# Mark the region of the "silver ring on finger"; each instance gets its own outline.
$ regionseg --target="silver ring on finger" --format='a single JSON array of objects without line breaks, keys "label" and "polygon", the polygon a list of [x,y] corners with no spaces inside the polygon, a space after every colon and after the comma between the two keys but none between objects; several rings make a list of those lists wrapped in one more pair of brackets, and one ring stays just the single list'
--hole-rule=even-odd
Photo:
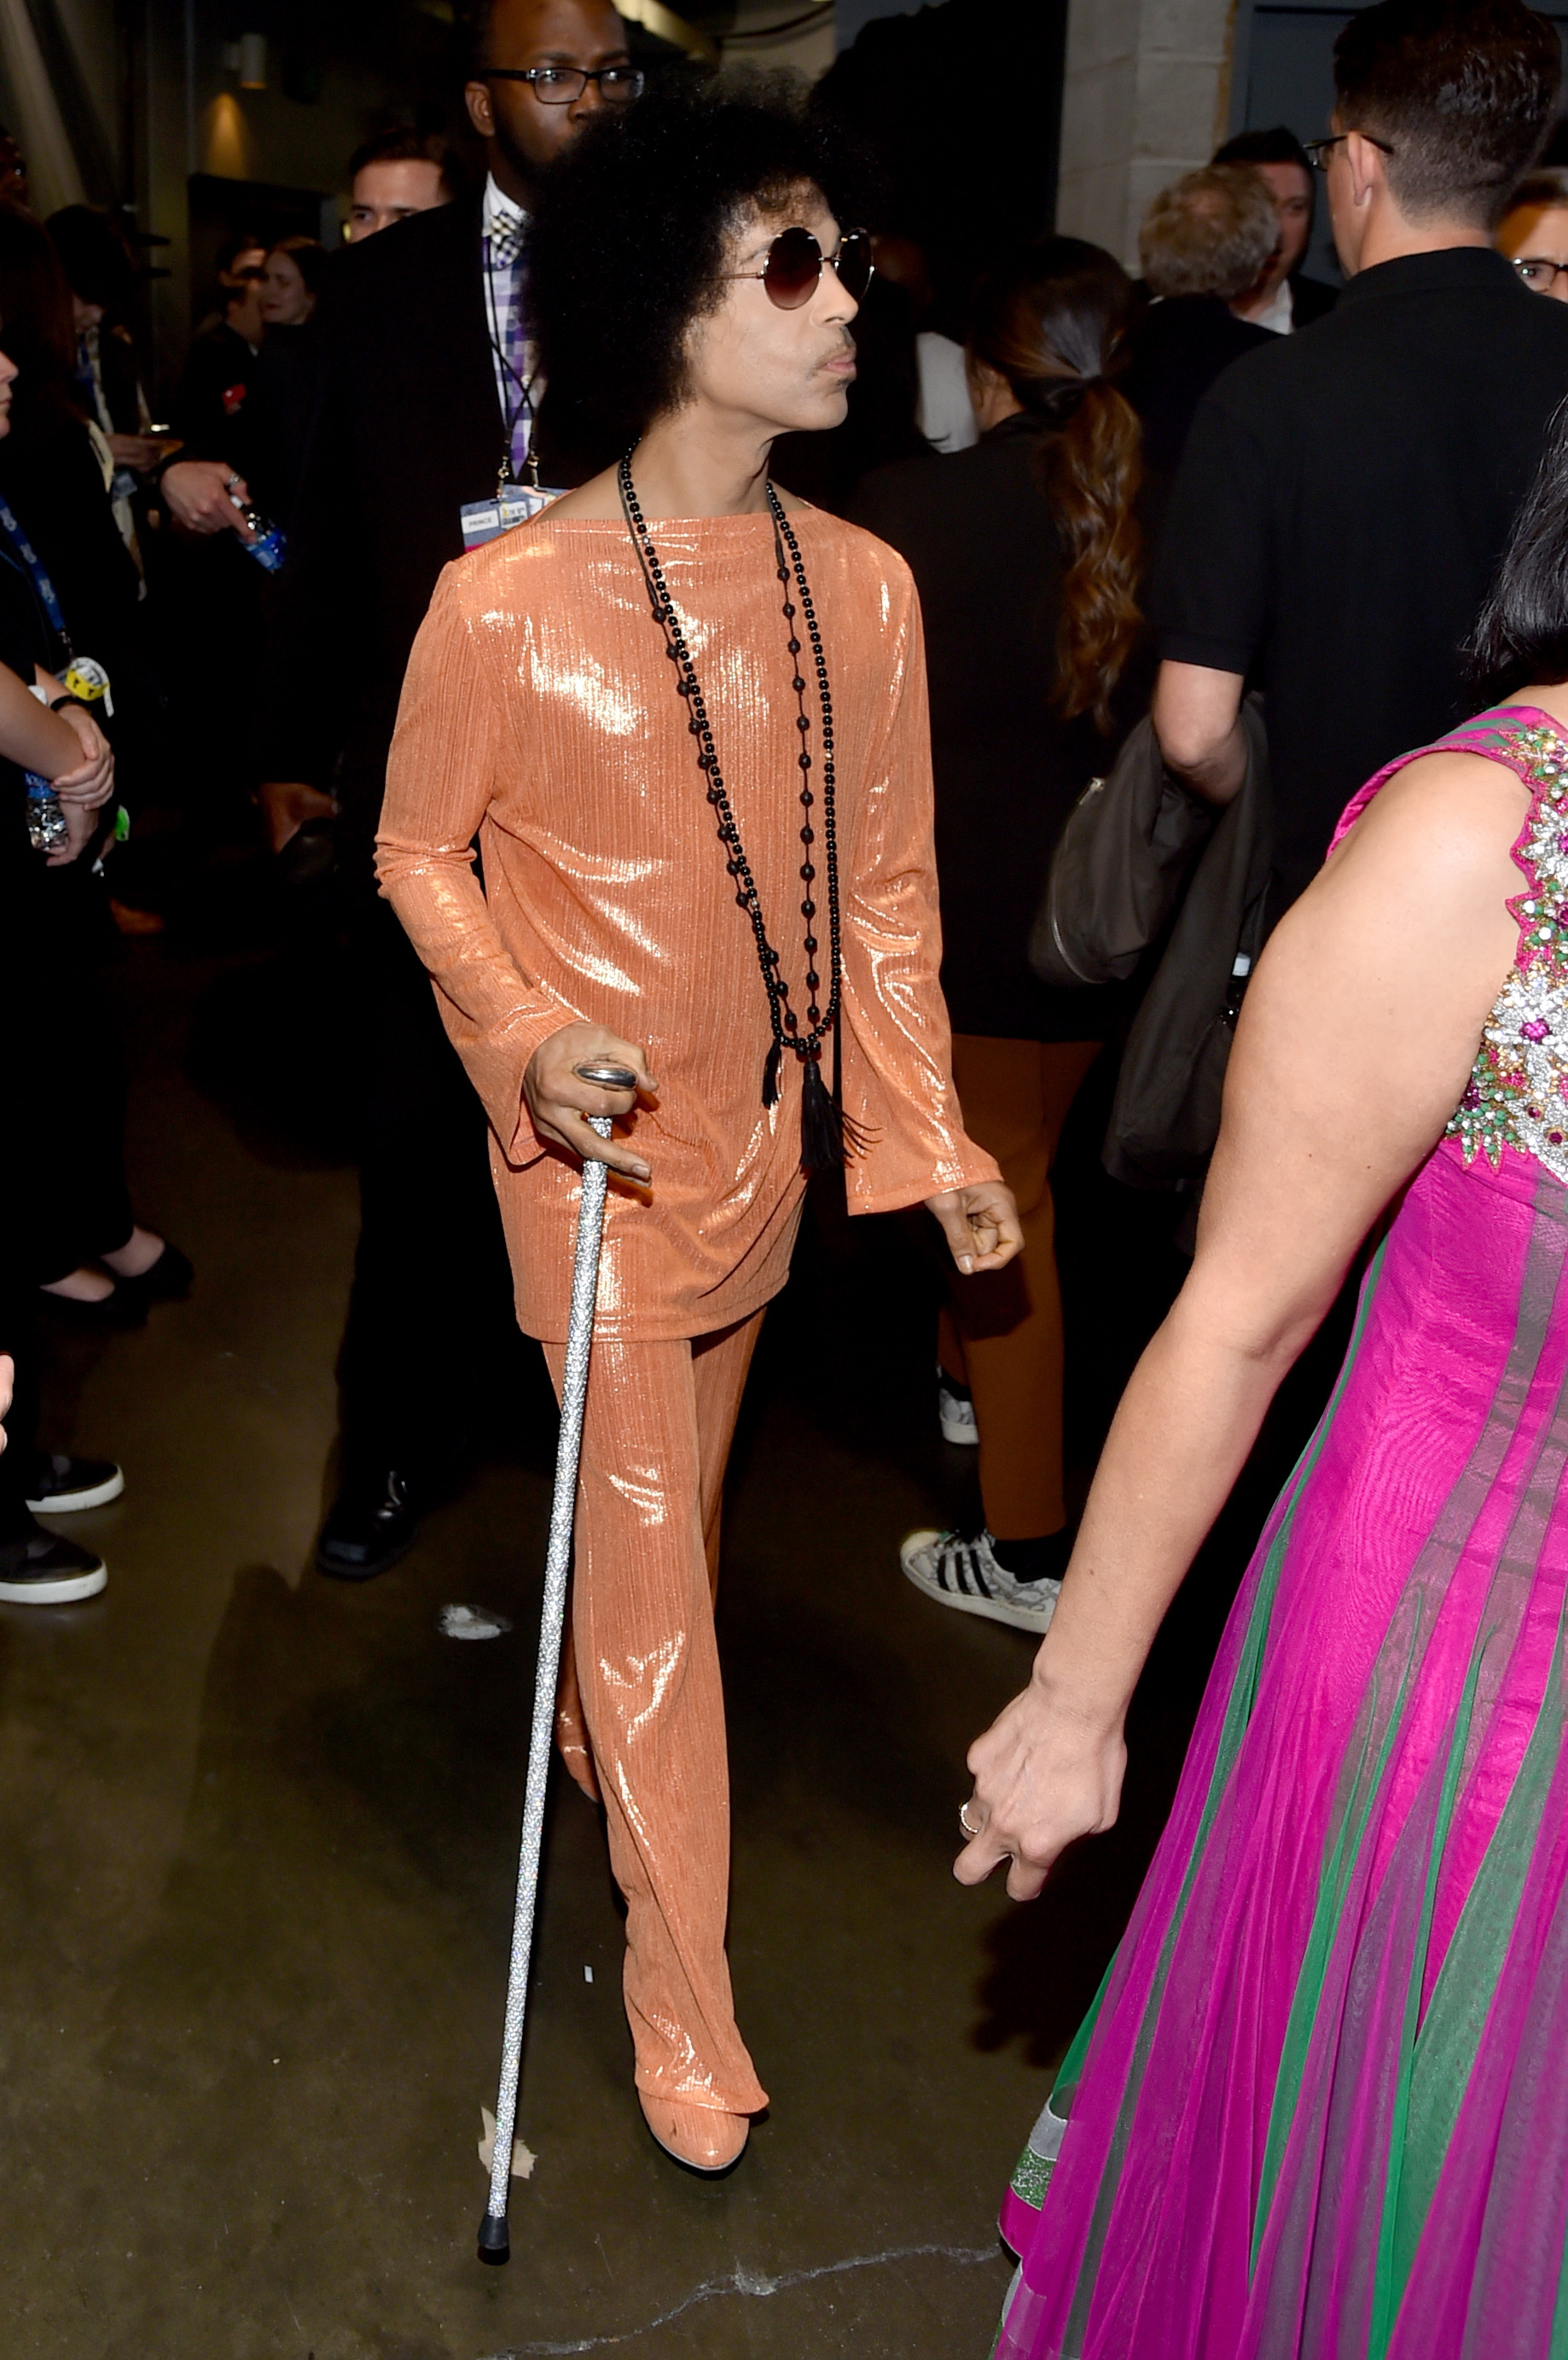
[{"label": "silver ring on finger", "polygon": [[966,1801],[961,1808],[959,1815],[961,1827],[966,1838],[972,1841],[984,1832],[984,1823],[972,1824],[970,1815],[972,1802]]}]

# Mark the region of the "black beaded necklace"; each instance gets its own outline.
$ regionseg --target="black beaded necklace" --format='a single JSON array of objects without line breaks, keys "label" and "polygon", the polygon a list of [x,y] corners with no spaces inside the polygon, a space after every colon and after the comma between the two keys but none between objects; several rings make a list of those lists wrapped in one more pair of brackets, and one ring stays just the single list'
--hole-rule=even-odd
[{"label": "black beaded necklace", "polygon": [[[778,578],[786,592],[782,605],[799,711],[802,864],[800,869],[808,1003],[803,1032],[789,1000],[779,952],[770,945],[758,894],[720,768],[700,682],[633,484],[629,452],[620,462],[617,479],[623,511],[639,559],[654,617],[664,635],[668,658],[679,667],[678,694],[689,704],[688,729],[699,741],[698,759],[739,906],[749,918],[769,1008],[772,1039],[762,1074],[762,1104],[768,1109],[778,1102],[782,1055],[794,1054],[802,1065],[801,1165],[808,1171],[833,1168],[845,1161],[845,1126],[842,1105],[841,1011],[841,927],[834,794],[834,741],[831,692],[822,642],[797,538],[771,482],[765,486],[773,531]],[[822,839],[825,850],[829,962],[827,1006],[819,1008],[817,955],[813,811],[812,759],[806,747],[810,725],[796,617],[802,617],[811,646],[821,709]],[[833,1034],[833,1079],[830,1093],[820,1072],[822,1045]]]}]

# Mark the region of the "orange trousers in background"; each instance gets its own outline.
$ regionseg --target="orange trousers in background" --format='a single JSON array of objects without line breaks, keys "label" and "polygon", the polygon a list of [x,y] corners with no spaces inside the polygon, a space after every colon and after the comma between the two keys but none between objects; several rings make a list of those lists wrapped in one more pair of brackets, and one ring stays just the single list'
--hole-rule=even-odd
[{"label": "orange trousers in background", "polygon": [[[563,1666],[558,1735],[572,1774],[590,1789],[582,1732],[606,1815],[612,1869],[627,1906],[624,1991],[639,2090],[745,2115],[768,2104],[735,2024],[725,1945],[730,1866],[730,1817],[725,1721],[713,1620],[724,1470],[747,1371],[764,1315],[689,1341],[593,1341],[588,1383],[576,1524],[571,1649]],[[547,1341],[543,1348],[559,1399],[566,1347]]]},{"label": "orange trousers in background", "polygon": [[1061,1530],[1067,1519],[1063,1483],[1063,1349],[1062,1303],[1054,1251],[1054,1211],[1050,1179],[1066,1114],[1101,1045],[1094,1042],[1048,1043],[954,1033],[953,1043],[953,1074],[965,1131],[976,1145],[992,1153],[1018,1202],[1024,1239],[1024,1251],[1004,1271],[966,1279],[949,1273],[949,1300],[939,1323],[938,1358],[943,1369],[972,1390],[979,1438],[979,1480],[986,1527],[1001,1541],[1042,1537]]}]

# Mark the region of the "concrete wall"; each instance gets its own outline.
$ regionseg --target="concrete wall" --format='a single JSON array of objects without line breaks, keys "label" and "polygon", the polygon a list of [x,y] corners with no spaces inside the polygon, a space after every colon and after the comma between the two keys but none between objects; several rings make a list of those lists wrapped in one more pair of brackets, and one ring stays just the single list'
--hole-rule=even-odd
[{"label": "concrete wall", "polygon": [[1236,0],[1071,0],[1065,72],[1058,228],[1101,244],[1136,269],[1138,224],[1150,198],[1178,174],[1206,160],[1227,132],[1230,60]]}]

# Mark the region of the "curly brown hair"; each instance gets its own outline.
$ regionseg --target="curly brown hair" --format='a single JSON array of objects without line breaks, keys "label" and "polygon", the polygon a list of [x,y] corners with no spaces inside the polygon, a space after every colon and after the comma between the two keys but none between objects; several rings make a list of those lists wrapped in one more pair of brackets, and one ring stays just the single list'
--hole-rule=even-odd
[{"label": "curly brown hair", "polygon": [[1058,640],[1057,705],[1069,720],[1088,712],[1104,733],[1112,727],[1110,698],[1136,643],[1142,619],[1137,598],[1143,541],[1133,508],[1141,479],[1140,429],[1136,415],[1113,381],[1125,366],[1141,305],[1133,283],[1109,253],[1081,239],[1051,235],[982,282],[974,303],[967,350],[970,360],[997,371],[1040,432],[1037,463],[1040,481],[1060,530],[1066,563]]}]

